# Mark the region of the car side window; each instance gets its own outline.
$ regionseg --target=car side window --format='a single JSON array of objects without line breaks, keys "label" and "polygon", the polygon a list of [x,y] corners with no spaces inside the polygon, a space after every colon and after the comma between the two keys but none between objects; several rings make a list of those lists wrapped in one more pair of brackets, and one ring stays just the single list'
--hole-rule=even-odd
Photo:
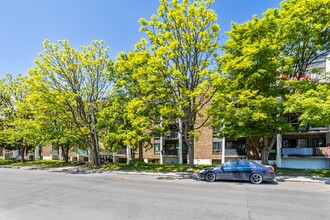
[{"label": "car side window", "polygon": [[246,168],[250,168],[251,166],[250,162],[246,161],[242,161],[241,163],[240,161],[238,167]]},{"label": "car side window", "polygon": [[231,161],[233,162],[228,162],[224,164],[224,167],[227,168],[232,168],[237,166],[237,162]]}]

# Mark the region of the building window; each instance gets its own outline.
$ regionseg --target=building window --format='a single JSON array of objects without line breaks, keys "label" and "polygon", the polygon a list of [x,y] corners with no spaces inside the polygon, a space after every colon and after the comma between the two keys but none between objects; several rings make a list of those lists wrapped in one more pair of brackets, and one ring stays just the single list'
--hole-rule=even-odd
[{"label": "building window", "polygon": [[177,155],[178,143],[166,143],[164,147],[165,155]]},{"label": "building window", "polygon": [[183,153],[187,153],[188,151],[188,146],[186,142],[183,142],[182,147],[182,151]]},{"label": "building window", "polygon": [[222,149],[222,142],[213,142],[213,154],[221,153]]},{"label": "building window", "polygon": [[312,141],[312,147],[325,147],[326,145],[325,141],[326,142],[325,138],[312,138],[311,143]]},{"label": "building window", "polygon": [[139,152],[138,151],[137,149],[131,149],[131,154],[135,155]]},{"label": "building window", "polygon": [[217,128],[213,128],[213,137],[218,137],[220,129],[219,127],[215,127]]},{"label": "building window", "polygon": [[287,140],[283,140],[282,143],[282,148],[288,148],[289,146],[289,141]]},{"label": "building window", "polygon": [[230,141],[226,142],[226,155],[234,155],[245,156],[246,154],[245,150],[246,146],[246,141],[241,140],[237,140],[235,141]]},{"label": "building window", "polygon": [[288,121],[291,125],[293,128],[295,132],[300,132],[307,131],[308,129],[308,125],[301,125],[301,123],[298,116],[296,115],[292,115],[294,116],[289,116],[287,117]]},{"label": "building window", "polygon": [[160,144],[159,143],[155,143],[154,146],[154,154],[160,154]]},{"label": "building window", "polygon": [[308,139],[293,139],[289,140],[283,140],[282,143],[283,148],[308,148]]},{"label": "building window", "polygon": [[308,139],[297,139],[297,147],[302,148],[307,148],[308,146]]}]

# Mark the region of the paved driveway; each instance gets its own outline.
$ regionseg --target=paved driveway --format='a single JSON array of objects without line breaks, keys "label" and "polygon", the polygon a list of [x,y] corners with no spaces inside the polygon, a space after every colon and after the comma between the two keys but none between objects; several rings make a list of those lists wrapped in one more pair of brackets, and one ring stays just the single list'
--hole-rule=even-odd
[{"label": "paved driveway", "polygon": [[102,173],[92,174],[71,174],[32,170],[0,169],[0,219],[8,220],[25,219],[40,219],[44,220],[53,219],[81,219],[178,219],[262,219],[329,219],[330,185],[315,183],[299,183],[289,182],[255,185],[245,182],[217,182],[211,183],[190,179],[179,179],[171,176],[167,177]]}]

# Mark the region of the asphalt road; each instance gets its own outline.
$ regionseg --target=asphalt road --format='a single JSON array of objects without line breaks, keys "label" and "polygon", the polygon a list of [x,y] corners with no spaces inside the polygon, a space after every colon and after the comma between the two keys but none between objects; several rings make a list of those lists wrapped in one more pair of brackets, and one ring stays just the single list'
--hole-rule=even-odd
[{"label": "asphalt road", "polygon": [[77,219],[81,220],[88,219],[96,220],[119,219],[174,219],[178,220],[185,219],[307,219],[329,219],[330,191],[330,185],[314,183],[267,183],[259,185],[255,185],[245,182],[219,182],[209,183],[197,180],[155,176],[100,173],[102,174],[80,174],[52,173],[47,171],[33,170],[0,169],[0,220],[32,220],[36,219],[47,220]]}]

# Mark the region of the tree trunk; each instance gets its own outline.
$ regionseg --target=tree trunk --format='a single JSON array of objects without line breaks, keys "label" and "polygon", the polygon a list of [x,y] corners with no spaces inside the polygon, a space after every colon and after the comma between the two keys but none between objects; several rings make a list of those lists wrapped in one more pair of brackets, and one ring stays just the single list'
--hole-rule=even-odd
[{"label": "tree trunk", "polygon": [[20,149],[21,161],[23,163],[25,163],[25,149],[27,148],[22,146]]},{"label": "tree trunk", "polygon": [[262,164],[267,165],[268,165],[268,160],[270,152],[271,151],[266,148],[263,148],[262,151],[261,155],[262,157]]},{"label": "tree trunk", "polygon": [[70,146],[67,146],[66,150],[65,148],[66,152],[65,150],[65,155],[64,160],[65,158],[65,163],[68,163],[69,161],[69,152]]},{"label": "tree trunk", "polygon": [[92,140],[94,156],[94,165],[98,167],[100,167],[100,155],[99,151],[98,134],[96,129],[97,121],[95,115],[95,110],[94,103],[92,103],[91,108],[91,112],[92,130]]},{"label": "tree trunk", "polygon": [[100,166],[100,160],[99,147],[97,138],[97,134],[94,133],[97,131],[93,130],[92,131],[92,132],[89,137],[91,138],[89,139],[87,135],[85,138],[85,142],[87,146],[89,146],[90,151],[90,155],[91,163],[98,167]]},{"label": "tree trunk", "polygon": [[263,137],[257,136],[253,136],[255,137],[247,137],[246,140],[246,155],[248,159],[253,160],[260,160],[262,157],[263,141]]},{"label": "tree trunk", "polygon": [[69,161],[69,147],[67,144],[65,147],[62,145],[61,144],[62,152],[62,156],[65,163],[68,163]]},{"label": "tree trunk", "polygon": [[100,167],[100,160],[98,152],[96,148],[96,147],[93,148],[94,154],[94,164],[96,167]]},{"label": "tree trunk", "polygon": [[274,145],[276,139],[276,135],[273,135],[272,138],[271,142],[269,145],[268,137],[263,137],[263,146],[261,154],[262,164],[267,165],[268,165],[268,161],[270,152],[272,149]]},{"label": "tree trunk", "polygon": [[133,149],[131,147],[131,153],[132,161],[135,161],[135,154]]},{"label": "tree trunk", "polygon": [[194,168],[194,136],[190,136],[191,140],[189,144],[187,143],[189,142],[186,142],[188,146],[189,156],[189,168]]},{"label": "tree trunk", "polygon": [[141,161],[144,161],[143,154],[143,145],[141,141],[139,141],[138,143],[139,151],[138,149],[139,155],[139,159],[137,160]]}]

